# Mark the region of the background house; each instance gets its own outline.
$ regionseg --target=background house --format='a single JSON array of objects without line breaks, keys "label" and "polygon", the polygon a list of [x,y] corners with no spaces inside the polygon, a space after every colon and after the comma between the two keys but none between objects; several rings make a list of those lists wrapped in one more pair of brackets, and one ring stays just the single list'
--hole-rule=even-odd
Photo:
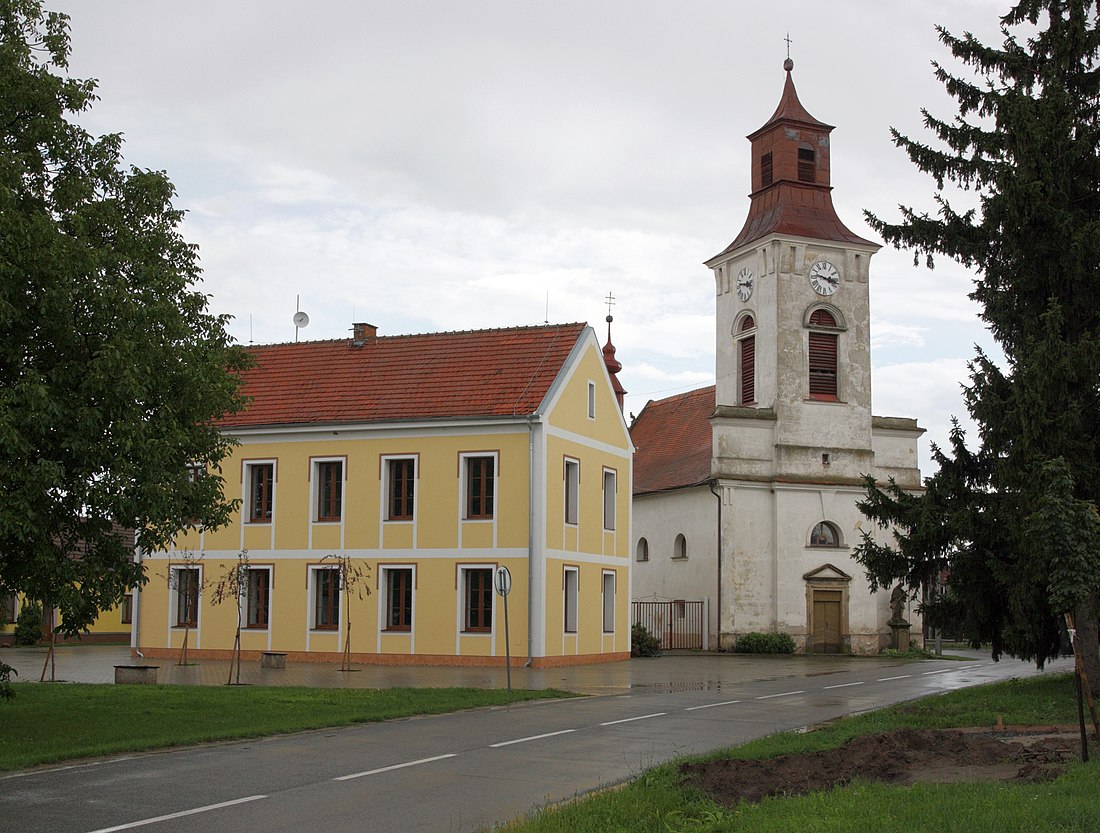
[{"label": "background house", "polygon": [[222,428],[241,442],[224,469],[227,497],[242,501],[235,523],[214,532],[197,528],[179,536],[171,552],[143,554],[150,581],[136,599],[133,645],[146,656],[166,656],[178,650],[187,623],[194,656],[228,656],[237,620],[234,604],[212,605],[210,588],[245,549],[249,559],[242,644],[246,656],[269,650],[314,660],[339,659],[344,644],[346,612],[332,555],[348,556],[368,571],[367,596],[351,595],[353,661],[382,663],[503,664],[506,651],[501,599],[493,591],[493,570],[507,565],[513,581],[508,603],[512,661],[545,665],[615,659],[629,655],[631,446],[616,390],[614,348],[605,356],[591,327],[576,324],[380,337],[372,325],[355,324],[352,339],[252,347],[256,365],[244,377],[249,409],[226,419]]}]

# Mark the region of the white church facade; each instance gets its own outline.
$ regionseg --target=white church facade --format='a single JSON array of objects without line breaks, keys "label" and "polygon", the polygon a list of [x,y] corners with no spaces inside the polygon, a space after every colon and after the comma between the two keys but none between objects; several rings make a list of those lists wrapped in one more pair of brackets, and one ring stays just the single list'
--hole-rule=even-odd
[{"label": "white church facade", "polygon": [[[871,525],[858,511],[865,475],[918,490],[917,441],[923,431],[914,419],[872,416],[871,405],[869,262],[880,246],[853,233],[837,217],[831,201],[830,126],[817,120],[799,102],[787,60],[785,86],[777,109],[764,126],[751,134],[752,178],[749,213],[742,230],[728,247],[705,263],[714,275],[716,294],[716,385],[647,404],[634,422],[633,597],[639,600],[705,600],[705,648],[728,648],[748,632],[789,633],[803,652],[875,653],[889,644],[890,592],[871,593],[862,569],[850,552]],[[910,607],[906,615],[919,635],[919,622]]]}]

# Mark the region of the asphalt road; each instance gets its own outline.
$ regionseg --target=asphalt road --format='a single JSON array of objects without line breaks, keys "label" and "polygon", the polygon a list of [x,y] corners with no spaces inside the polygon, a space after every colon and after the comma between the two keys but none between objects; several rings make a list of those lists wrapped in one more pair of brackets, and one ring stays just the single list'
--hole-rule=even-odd
[{"label": "asphalt road", "polygon": [[[672,757],[734,745],[761,736],[960,687],[1039,673],[1026,662],[982,660],[895,664],[869,662],[839,671],[751,680],[715,688],[651,691],[518,705],[127,757],[17,773],[0,778],[0,833],[104,833],[143,828],[156,833],[252,831],[474,831],[520,816],[543,804],[556,802],[623,780]],[[1071,668],[1069,660],[1058,660],[1044,674]]]}]

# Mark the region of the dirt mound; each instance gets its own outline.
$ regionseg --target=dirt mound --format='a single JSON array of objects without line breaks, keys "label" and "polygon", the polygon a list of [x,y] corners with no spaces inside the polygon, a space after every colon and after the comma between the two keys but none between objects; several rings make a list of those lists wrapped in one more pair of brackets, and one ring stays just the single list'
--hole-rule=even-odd
[{"label": "dirt mound", "polygon": [[1053,779],[1063,772],[1067,763],[1077,758],[1076,736],[1070,733],[1032,732],[999,732],[964,730],[899,729],[890,732],[858,737],[834,750],[780,756],[762,760],[720,760],[680,765],[685,784],[702,789],[718,802],[731,807],[741,801],[757,802],[767,796],[799,795],[849,783],[855,779],[901,784],[924,782],[945,783],[984,780],[1016,780],[1037,781]]}]

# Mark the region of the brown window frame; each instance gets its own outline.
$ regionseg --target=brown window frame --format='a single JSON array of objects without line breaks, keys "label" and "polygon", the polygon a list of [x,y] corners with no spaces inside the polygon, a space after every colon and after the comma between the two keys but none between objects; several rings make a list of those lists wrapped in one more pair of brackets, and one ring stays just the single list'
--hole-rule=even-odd
[{"label": "brown window frame", "polygon": [[339,576],[340,570],[336,567],[317,567],[312,568],[314,584],[313,591],[314,612],[312,629],[322,631],[334,631],[339,629],[340,623],[340,600],[341,592]]},{"label": "brown window frame", "polygon": [[826,333],[810,331],[809,335],[808,348],[808,374],[809,398],[824,401],[838,401],[838,335],[834,333]]},{"label": "brown window frame", "polygon": [[[617,510],[617,489],[618,483],[617,470],[604,467],[602,479],[603,501],[603,530],[611,532],[616,530]],[[609,475],[614,488],[609,491],[608,486]]]},{"label": "brown window frame", "polygon": [[471,567],[463,569],[463,633],[487,633],[492,631],[493,599],[494,590],[493,583],[493,567]]},{"label": "brown window frame", "polygon": [[120,607],[120,620],[121,624],[133,624],[133,593],[126,593],[123,597]]},{"label": "brown window frame", "polygon": [[387,520],[400,520],[405,521],[414,519],[415,503],[416,460],[412,457],[405,458],[390,458],[386,459],[387,477]]},{"label": "brown window frame", "polygon": [[[562,579],[563,595],[563,631],[567,634],[577,634],[579,630],[579,609],[580,605],[579,592],[580,570],[578,566],[566,565],[563,569]],[[571,586],[570,576],[573,577]]]},{"label": "brown window frame", "polygon": [[[263,630],[268,628],[270,624],[270,595],[273,582],[272,569],[265,567],[250,567],[247,574],[246,597],[246,611],[245,628]],[[253,582],[253,578],[263,576],[262,587]]]},{"label": "brown window frame", "polygon": [[495,510],[496,457],[490,455],[471,455],[465,457],[465,518],[469,520],[484,520],[494,518]]},{"label": "brown window frame", "polygon": [[579,519],[580,461],[574,458],[564,458],[564,523],[571,525],[578,525]]},{"label": "brown window frame", "polygon": [[342,497],[344,477],[344,460],[319,460],[314,462],[317,481],[316,504],[316,522],[339,522],[342,518]]},{"label": "brown window frame", "polygon": [[412,630],[413,610],[413,592],[415,584],[412,566],[396,567],[383,567],[386,577],[385,581],[386,593],[386,614],[384,630],[390,632],[407,632]]},{"label": "brown window frame", "polygon": [[248,519],[249,523],[271,523],[273,516],[274,490],[275,485],[274,472],[274,463],[247,463],[248,469],[249,499]]}]

